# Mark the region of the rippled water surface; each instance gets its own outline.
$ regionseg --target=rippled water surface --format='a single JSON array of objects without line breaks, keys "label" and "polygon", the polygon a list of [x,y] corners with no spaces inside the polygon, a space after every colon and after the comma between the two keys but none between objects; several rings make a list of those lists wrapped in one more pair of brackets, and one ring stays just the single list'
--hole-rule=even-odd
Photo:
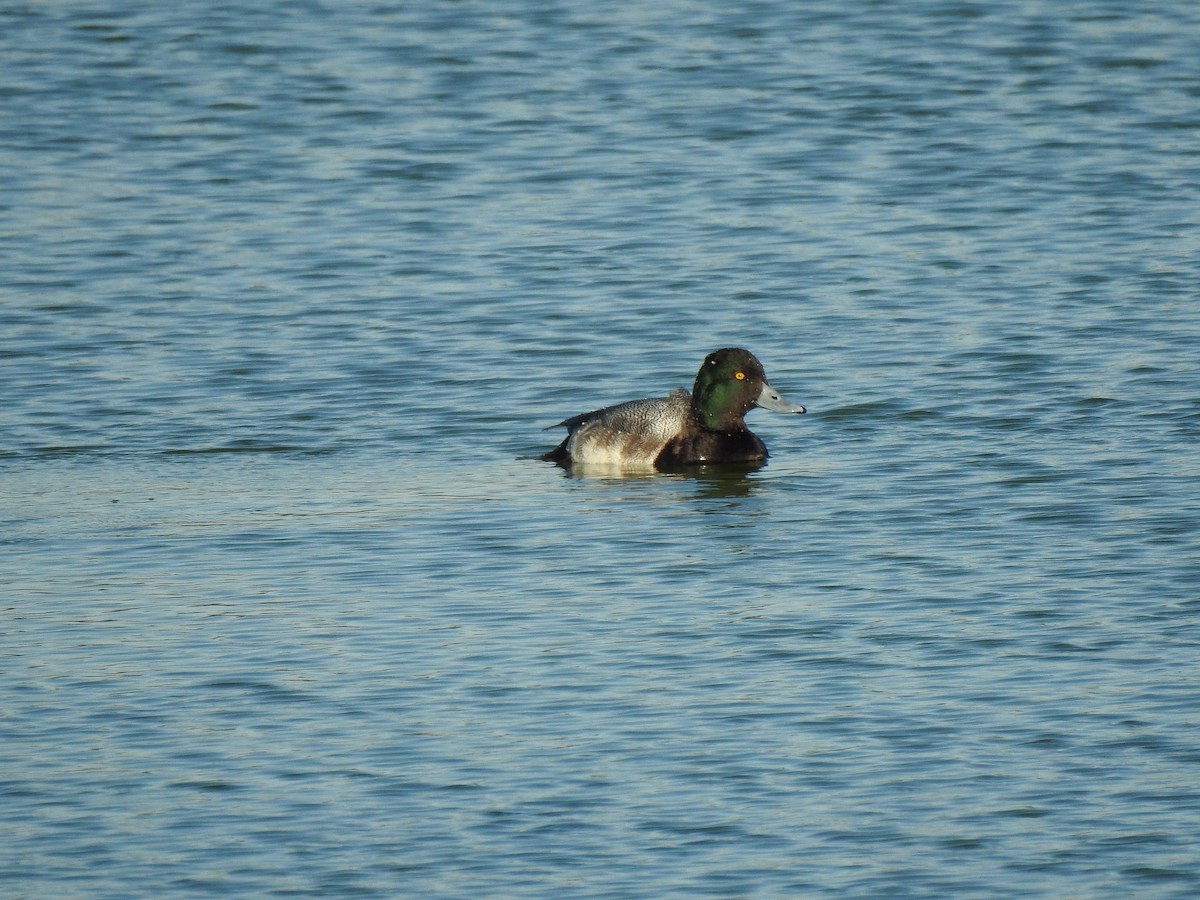
[{"label": "rippled water surface", "polygon": [[[968,3],[149,3],[9,3],[0,13],[0,663],[0,894],[24,898],[210,896],[896,897],[1193,897],[1200,893],[1200,79],[1200,14],[1192,2]],[[567,472],[533,458],[560,440],[544,427],[580,411],[689,384],[706,352],[735,344],[755,351],[776,387],[810,414],[749,416],[773,454],[764,469],[632,477]]]}]

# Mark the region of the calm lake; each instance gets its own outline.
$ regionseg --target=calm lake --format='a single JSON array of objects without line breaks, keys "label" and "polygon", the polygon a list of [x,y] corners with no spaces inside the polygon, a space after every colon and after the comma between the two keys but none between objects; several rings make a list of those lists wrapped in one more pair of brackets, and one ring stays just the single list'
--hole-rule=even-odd
[{"label": "calm lake", "polygon": [[[438,2],[17,2],[0,13],[0,894],[11,898],[248,897],[1197,897],[1200,889],[1200,7],[1190,0],[985,3]],[[753,411],[747,420],[772,453],[765,468],[634,476],[572,472],[535,459],[563,437],[553,422],[615,402],[689,387],[706,353],[747,346],[804,417]]]}]

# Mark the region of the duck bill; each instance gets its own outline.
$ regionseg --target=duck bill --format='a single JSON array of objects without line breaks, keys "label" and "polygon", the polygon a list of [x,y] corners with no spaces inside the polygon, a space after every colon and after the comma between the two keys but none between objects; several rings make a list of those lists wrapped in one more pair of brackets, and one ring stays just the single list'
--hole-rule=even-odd
[{"label": "duck bill", "polygon": [[755,400],[755,405],[770,410],[783,413],[792,413],[801,414],[806,412],[805,407],[791,402],[782,397],[771,385],[764,383],[761,393]]}]

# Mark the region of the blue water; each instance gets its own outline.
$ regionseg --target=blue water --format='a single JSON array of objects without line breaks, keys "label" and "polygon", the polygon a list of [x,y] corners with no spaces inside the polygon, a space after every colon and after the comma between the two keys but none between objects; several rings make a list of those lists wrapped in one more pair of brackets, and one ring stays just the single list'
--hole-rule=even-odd
[{"label": "blue water", "polygon": [[[123,3],[8,3],[0,21],[0,895],[24,898],[211,896],[548,897],[1195,897],[1200,891],[1200,16],[1195,3],[785,3]],[[729,344],[749,347],[807,416],[750,415],[773,455],[760,471],[586,478],[532,459],[562,437],[543,428],[580,411],[689,384],[705,353]]]}]

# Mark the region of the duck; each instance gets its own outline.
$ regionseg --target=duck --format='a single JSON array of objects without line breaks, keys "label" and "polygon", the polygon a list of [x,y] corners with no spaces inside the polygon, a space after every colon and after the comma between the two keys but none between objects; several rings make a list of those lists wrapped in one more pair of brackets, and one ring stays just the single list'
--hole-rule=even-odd
[{"label": "duck", "polygon": [[565,427],[568,433],[559,445],[538,458],[566,467],[594,466],[664,471],[707,465],[761,465],[769,454],[762,440],[747,428],[744,417],[751,408],[759,407],[782,413],[803,414],[806,408],[783,398],[769,383],[760,360],[747,349],[732,347],[710,352],[699,368],[691,393],[679,387],[667,396],[632,400],[567,418],[549,428]]}]

